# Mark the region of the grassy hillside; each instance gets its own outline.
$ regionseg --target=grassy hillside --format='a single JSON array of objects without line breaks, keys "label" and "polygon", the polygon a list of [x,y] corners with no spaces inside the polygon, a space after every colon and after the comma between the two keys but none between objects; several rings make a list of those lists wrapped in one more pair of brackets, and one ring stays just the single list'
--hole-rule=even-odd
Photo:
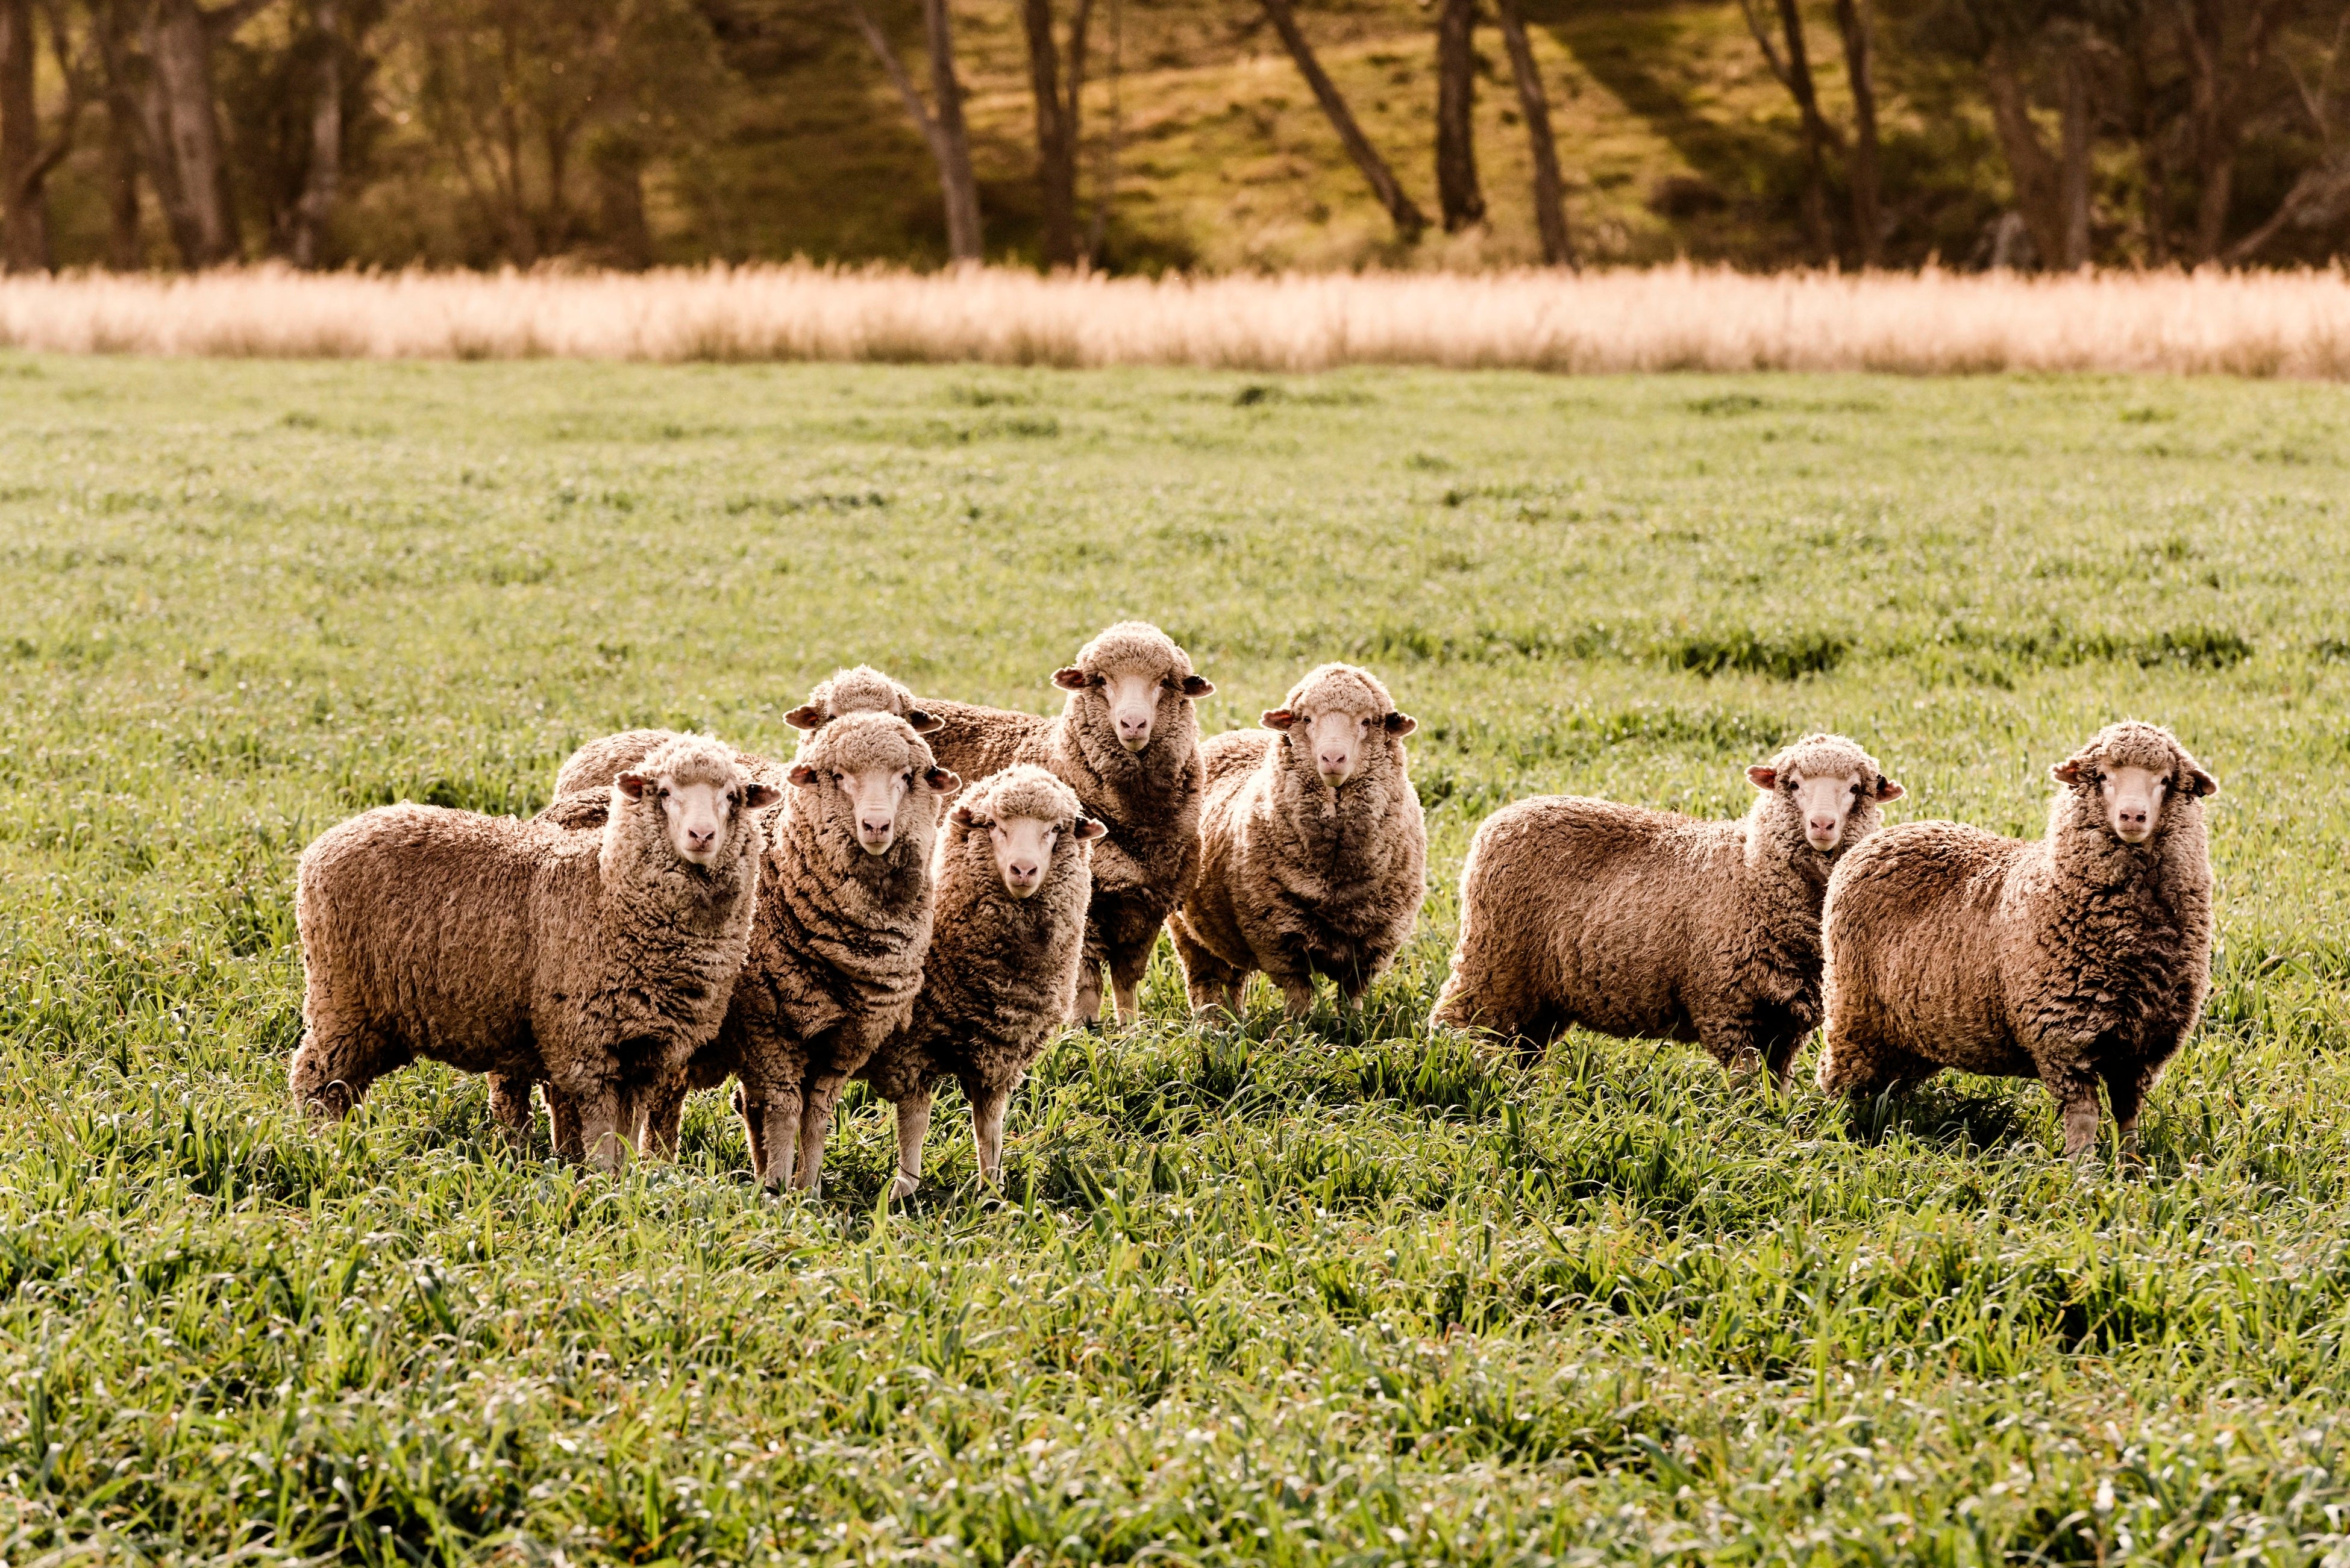
[{"label": "grassy hillside", "polygon": [[[904,1560],[1534,1561],[2312,1562],[2344,1548],[2350,1199],[2350,769],[2344,408],[2327,388],[2217,381],[1232,375],[529,364],[337,366],[9,358],[0,378],[0,1555],[395,1562]],[[823,1202],[763,1199],[715,1096],[690,1107],[682,1160],[604,1181],[497,1146],[478,1079],[403,1071],[338,1130],[304,1126],[283,1089],[299,1015],[290,870],[303,843],[349,812],[400,797],[527,811],[577,741],[629,723],[709,725],[754,746],[789,744],[781,715],[837,662],[868,658],[938,693],[1045,707],[1047,675],[1091,629],[1128,614],[1166,623],[1218,683],[1206,727],[1245,723],[1317,659],[1367,659],[1422,722],[1410,753],[1434,835],[1424,931],[1355,1033],[1326,1009],[1292,1026],[1261,986],[1240,1029],[1192,1026],[1162,958],[1138,1030],[1064,1037],[1013,1108],[1004,1208],[977,1204],[959,1103],[944,1101],[922,1199],[882,1220],[890,1125],[861,1092],[847,1107]],[[2033,830],[2054,759],[2117,714],[2169,722],[2225,784],[2212,809],[2222,948],[2208,1023],[2151,1099],[2143,1169],[2064,1166],[2036,1085],[1957,1078],[1864,1111],[1731,1084],[1693,1048],[1574,1036],[1529,1066],[1423,1028],[1457,919],[1451,889],[1473,825],[1508,799],[1563,788],[1715,814],[1743,808],[1742,765],[1820,725],[1861,737],[1911,791],[1892,813]]]},{"label": "grassy hillside", "polygon": [[[1478,142],[1491,222],[1485,233],[1397,253],[1390,226],[1253,3],[1130,0],[1124,5],[1118,189],[1106,249],[1117,267],[1469,264],[1539,258],[1528,193],[1529,154],[1502,40],[1490,26],[1479,34]],[[1527,0],[1569,186],[1569,222],[1586,255],[1603,261],[1659,261],[1680,254],[1766,265],[1801,260],[1799,133],[1792,99],[1768,71],[1734,2],[1657,0],[1615,6]],[[733,254],[852,258],[944,253],[934,173],[899,101],[835,5],[741,11],[723,32],[735,65],[761,85],[729,152],[681,176],[677,212],[731,234]],[[1934,67],[1891,55],[1883,62],[1887,181],[1899,215],[1892,252],[1913,262],[1939,251],[1962,261],[1996,203],[2004,173],[1977,107]],[[1313,42],[1371,138],[1432,215],[1433,25],[1414,0],[1353,0],[1301,7]],[[967,3],[955,13],[992,249],[1034,251],[1033,116],[1016,7]],[[1109,113],[1107,0],[1096,12],[1085,205],[1092,213]],[[1825,111],[1840,124],[1851,123],[1831,7],[1822,0],[1806,8]],[[920,68],[918,9],[897,5],[899,44]]]}]

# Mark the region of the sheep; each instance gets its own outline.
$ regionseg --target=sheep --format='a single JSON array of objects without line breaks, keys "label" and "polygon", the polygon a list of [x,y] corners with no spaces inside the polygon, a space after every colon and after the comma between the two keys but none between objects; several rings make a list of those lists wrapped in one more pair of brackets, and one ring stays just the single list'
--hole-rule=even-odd
[{"label": "sheep", "polygon": [[1811,734],[1745,771],[1759,795],[1742,820],[1706,822],[1599,800],[1552,795],[1518,802],[1491,815],[1476,833],[1461,876],[1462,933],[1433,1019],[1458,1027],[1482,1027],[1536,1047],[1575,1024],[1612,1034],[1693,1041],[1740,1075],[1761,1064],[1783,1086],[1794,1050],[1819,1020],[1820,909],[1835,862],[1878,828],[1882,805],[1905,794],[1858,744],[1840,735]]},{"label": "sheep", "polygon": [[[905,718],[917,732],[927,734],[937,728],[937,721],[919,707],[910,689],[867,665],[839,670],[814,688],[806,702],[785,714],[785,722],[797,731],[812,733],[843,714],[855,711],[885,711]],[[619,772],[632,766],[674,734],[663,729],[636,729],[611,734],[584,744],[563,764],[555,785],[557,798],[600,788]]]},{"label": "sheep", "polygon": [[1236,1016],[1238,991],[1260,969],[1281,989],[1290,1018],[1311,1011],[1315,974],[1330,976],[1350,1011],[1409,938],[1425,895],[1426,830],[1419,804],[1408,775],[1402,742],[1416,727],[1374,675],[1357,667],[1333,663],[1313,670],[1292,689],[1282,707],[1263,713],[1264,729],[1232,731],[1205,742],[1201,871],[1169,925],[1196,1012],[1220,1006]]},{"label": "sheep", "polygon": [[935,1084],[951,1074],[959,1081],[972,1108],[974,1141],[983,1180],[1000,1188],[1003,1125],[1009,1096],[1068,1015],[1077,984],[1091,881],[1089,847],[1107,831],[1086,814],[1075,792],[1044,767],[1018,763],[970,786],[955,803],[934,855],[936,928],[913,1012],[857,1074],[896,1106],[899,1169],[890,1195],[902,1199],[918,1189]]},{"label": "sheep", "polygon": [[[697,737],[676,737],[613,780],[600,832],[407,804],[374,809],[327,831],[306,850],[297,868],[296,919],[305,963],[304,1035],[288,1074],[296,1101],[331,1117],[346,1114],[380,1075],[421,1056],[524,1082],[542,1077],[575,1106],[586,1150],[607,1170],[619,1167],[641,1103],[717,1032],[749,942],[764,843],[754,813],[775,802],[776,791],[746,776],[726,747]],[[514,1131],[512,1096],[493,1107]]]},{"label": "sheep", "polygon": [[1889,829],[1855,849],[1831,877],[1825,916],[1826,1039],[1817,1077],[1823,1091],[1863,1098],[1950,1067],[1982,1075],[2038,1077],[2060,1107],[2066,1158],[2083,1157],[2095,1146],[2102,1081],[2124,1146],[2134,1149],[2142,1099],[2198,1020],[2209,988],[2213,921],[2203,801],[2220,786],[2166,728],[2127,721],[2108,726],[2051,771],[2057,784],[2043,837],[2019,841],[1946,821],[1913,823]]},{"label": "sheep", "polygon": [[[716,1036],[648,1107],[643,1135],[646,1148],[673,1149],[683,1098],[691,1089],[717,1087],[731,1075],[740,1080],[734,1104],[748,1137],[754,1175],[770,1188],[789,1185],[816,1193],[835,1104],[850,1076],[909,1015],[920,985],[932,928],[931,854],[941,803],[962,787],[956,774],[937,764],[922,736],[903,717],[878,712],[846,713],[808,735],[785,776],[789,790],[764,862],[748,956]],[[547,1096],[560,1148],[570,1109],[552,1088]],[[746,755],[744,764],[756,773],[773,765]]]},{"label": "sheep", "polygon": [[1053,683],[1069,694],[1061,715],[1052,718],[928,699],[921,705],[941,722],[931,742],[942,764],[975,779],[1023,762],[1045,766],[1074,789],[1089,816],[1105,824],[1109,836],[1094,850],[1086,946],[1071,1020],[1090,1024],[1101,1012],[1101,969],[1107,967],[1119,1023],[1138,1017],[1138,991],[1161,927],[1187,892],[1200,858],[1199,820],[1203,776],[1194,702],[1215,690],[1174,641],[1148,622],[1129,621],[1107,628],[1080,649],[1076,662],[1055,672]]}]

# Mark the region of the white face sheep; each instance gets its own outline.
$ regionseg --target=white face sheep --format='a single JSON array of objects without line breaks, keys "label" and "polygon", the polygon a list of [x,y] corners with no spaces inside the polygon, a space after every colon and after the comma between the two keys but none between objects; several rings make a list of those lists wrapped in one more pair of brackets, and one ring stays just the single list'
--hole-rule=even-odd
[{"label": "white face sheep", "polygon": [[[1054,684],[1063,690],[1081,694],[1080,712],[1097,701],[1107,721],[1106,728],[1128,752],[1138,755],[1148,748],[1158,725],[1159,704],[1171,693],[1195,699],[1212,692],[1212,684],[1186,670],[1170,669],[1161,659],[1147,658],[1138,662],[1103,660],[1092,670],[1083,666],[1067,666],[1055,672]],[[1144,649],[1145,656],[1157,650]]]},{"label": "white face sheep", "polygon": [[1201,819],[1201,870],[1169,924],[1194,1010],[1237,1012],[1240,991],[1253,971],[1263,971],[1281,990],[1292,1018],[1311,1011],[1316,974],[1332,978],[1347,1008],[1353,1008],[1409,936],[1425,893],[1425,824],[1409,774],[1402,741],[1417,728],[1373,674],[1352,665],[1321,665],[1299,680],[1280,707],[1263,713],[1264,727],[1213,736],[1202,749],[1208,781]]},{"label": "white face sheep", "polygon": [[918,733],[928,734],[939,728],[940,721],[920,708],[910,688],[868,665],[837,670],[812,691],[807,701],[785,713],[785,722],[797,731],[814,732],[846,713],[874,711],[903,717]]},{"label": "white face sheep", "polygon": [[765,808],[780,799],[780,793],[771,786],[737,778],[723,781],[683,774],[675,771],[652,773],[640,769],[619,774],[613,787],[632,801],[650,796],[662,819],[671,846],[680,858],[692,865],[707,867],[718,863],[725,854],[728,836],[749,820],[746,814]]},{"label": "white face sheep", "polygon": [[[819,769],[804,763],[795,764],[788,775],[793,785],[814,792],[838,791],[859,846],[873,857],[886,856],[896,839],[899,815],[909,793],[917,784],[917,769],[893,763],[857,769],[841,766]],[[933,784],[932,789],[943,791],[951,786]]]},{"label": "white face sheep", "polygon": [[1794,1051],[1819,1018],[1821,904],[1832,869],[1878,829],[1880,805],[1904,793],[1855,742],[1814,733],[1746,771],[1760,794],[1742,821],[1705,822],[1597,799],[1537,796],[1499,810],[1478,829],[1462,875],[1462,932],[1434,1019],[1457,1027],[1482,1027],[1536,1047],[1575,1024],[1621,1036],[1696,1040],[1728,1068],[1762,1066],[1783,1082]]},{"label": "white face sheep", "polygon": [[[1103,836],[1107,829],[1078,813],[1072,826],[1063,819],[1025,815],[998,816],[985,826],[997,870],[1007,894],[1018,900],[1034,895],[1042,885],[1044,869],[1051,861],[1053,851],[1065,831],[1073,831],[1079,840],[1089,842]],[[958,814],[957,821],[968,826],[972,819]]]},{"label": "white face sheep", "polygon": [[2095,1147],[2102,1085],[2126,1143],[2134,1141],[2141,1100],[2196,1022],[2207,990],[2213,921],[2202,803],[2219,785],[2165,729],[2129,722],[2107,727],[2052,771],[2058,788],[2043,837],[2018,841],[1948,821],[1915,823],[1885,831],[1847,856],[1830,883],[1825,916],[1826,1039],[1818,1080],[1827,1093],[1868,1097],[1950,1067],[1988,1075],[2038,1076],[2059,1104],[2068,1157]]}]

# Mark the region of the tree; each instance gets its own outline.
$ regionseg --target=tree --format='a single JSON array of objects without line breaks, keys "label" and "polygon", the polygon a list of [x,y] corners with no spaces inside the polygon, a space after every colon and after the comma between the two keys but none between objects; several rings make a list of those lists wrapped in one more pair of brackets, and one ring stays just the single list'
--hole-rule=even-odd
[{"label": "tree", "polygon": [[325,235],[341,184],[344,74],[341,0],[314,0],[312,22],[316,38],[317,72],[310,127],[309,163],[286,252],[296,266],[312,269],[320,264],[325,245]]},{"label": "tree", "polygon": [[1867,0],[1836,0],[1836,15],[1844,48],[1848,85],[1855,102],[1855,134],[1847,167],[1859,260],[1864,266],[1874,267],[1883,265],[1885,232],[1882,213],[1880,151]]},{"label": "tree", "polygon": [[2059,146],[2054,155],[2046,148],[2033,118],[2028,86],[2033,36],[2004,31],[1993,38],[1984,57],[1983,75],[1997,131],[2014,186],[2017,205],[2042,265],[2072,271],[2088,264],[2090,235],[2089,184],[2093,131],[2087,44],[2069,24],[2043,31],[2041,55],[2051,58],[2059,81]]},{"label": "tree", "polygon": [[145,66],[145,89],[140,99],[146,166],[184,265],[193,270],[235,260],[242,253],[242,240],[230,183],[230,169],[219,119],[213,66],[214,49],[275,0],[233,0],[207,11],[192,0],[154,0],[140,23],[139,37]]},{"label": "tree", "polygon": [[1402,189],[1387,163],[1364,134],[1336,86],[1320,65],[1299,27],[1289,0],[1259,0],[1262,6],[1348,153],[1390,217],[1399,239],[1408,244],[1416,242],[1428,225],[1426,218]]},{"label": "tree", "polygon": [[1478,179],[1473,132],[1475,0],[1438,0],[1436,171],[1440,213],[1445,230],[1452,234],[1482,222],[1486,212]]},{"label": "tree", "polygon": [[1545,263],[1554,265],[1573,265],[1575,260],[1564,208],[1563,182],[1545,93],[1517,0],[1495,0],[1498,16],[1520,101],[1521,113],[1528,131],[1533,168],[1533,201]]},{"label": "tree", "polygon": [[43,129],[36,93],[38,55],[34,0],[0,0],[0,263],[9,272],[47,271],[53,265],[47,218],[47,180],[71,151],[82,112],[95,92],[88,70],[70,50],[68,25],[61,4],[47,6],[45,18],[56,63],[66,85],[66,99],[51,130]]},{"label": "tree", "polygon": [[922,0],[935,109],[926,104],[887,36],[861,0],[844,0],[858,30],[879,60],[929,148],[940,175],[951,258],[958,262],[976,262],[983,258],[982,221],[962,107],[963,92],[957,78],[947,0]]},{"label": "tree", "polygon": [[1054,35],[1052,0],[1022,0],[1022,17],[1028,47],[1028,59],[1036,127],[1038,174],[1042,222],[1041,257],[1048,267],[1075,266],[1080,258],[1076,232],[1076,178],[1081,140],[1081,102],[1092,0],[1078,0],[1069,31],[1066,92],[1058,83],[1061,74]]},{"label": "tree", "polygon": [[1760,8],[1761,0],[1741,0],[1742,13],[1770,69],[1796,102],[1803,129],[1806,170],[1804,213],[1807,239],[1814,260],[1824,264],[1834,257],[1834,243],[1827,216],[1825,151],[1831,146],[1842,152],[1842,137],[1820,112],[1803,22],[1796,0],[1777,0],[1776,14],[1786,53],[1783,61]]}]

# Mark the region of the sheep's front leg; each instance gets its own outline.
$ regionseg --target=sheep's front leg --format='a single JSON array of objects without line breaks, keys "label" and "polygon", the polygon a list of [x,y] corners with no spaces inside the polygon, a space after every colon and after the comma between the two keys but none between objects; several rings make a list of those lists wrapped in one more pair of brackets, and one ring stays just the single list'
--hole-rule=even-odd
[{"label": "sheep's front leg", "polygon": [[518,1148],[528,1147],[532,1118],[532,1081],[527,1075],[494,1072],[487,1075],[490,1112],[495,1127],[507,1142]]},{"label": "sheep's front leg", "polygon": [[755,1088],[746,1083],[738,1094],[736,1103],[750,1146],[754,1176],[771,1191],[791,1182],[795,1165],[802,1110],[802,1095],[797,1085],[762,1085]]},{"label": "sheep's front leg", "polygon": [[966,1084],[964,1087],[972,1107],[974,1145],[982,1178],[987,1186],[1002,1189],[1001,1158],[1003,1129],[1010,1095],[1009,1086]]},{"label": "sheep's front leg", "polygon": [[543,1084],[541,1087],[547,1104],[553,1146],[559,1158],[575,1164],[583,1162],[587,1157],[578,1108],[571,1097],[550,1084]]},{"label": "sheep's front leg", "polygon": [[624,1100],[616,1084],[605,1080],[589,1086],[575,1097],[581,1134],[588,1160],[607,1174],[617,1174],[625,1167],[629,1150],[627,1134],[634,1128],[623,1126]]},{"label": "sheep's front leg", "polygon": [[2098,1078],[2093,1071],[2069,1063],[2064,1064],[2043,1064],[2041,1073],[2043,1083],[2058,1104],[2064,1137],[2064,1156],[2069,1159],[2079,1158],[2095,1151],[2099,1119]]},{"label": "sheep's front leg", "polygon": [[925,1084],[910,1091],[896,1103],[898,1173],[891,1185],[890,1197],[898,1201],[909,1199],[919,1189],[923,1160],[923,1148],[931,1118],[934,1090],[931,1085]]},{"label": "sheep's front leg", "polygon": [[794,1183],[813,1198],[821,1196],[821,1169],[837,1103],[847,1082],[846,1075],[829,1074],[817,1076],[806,1092],[799,1129],[799,1168]]},{"label": "sheep's front leg", "polygon": [[2125,1075],[2106,1075],[2104,1082],[2112,1108],[2122,1149],[2126,1157],[2136,1158],[2138,1151],[2138,1124],[2144,1092],[2135,1072]]},{"label": "sheep's front leg", "polygon": [[1069,1017],[1070,1025],[1076,1027],[1086,1027],[1097,1023],[1101,1012],[1103,998],[1102,974],[1098,961],[1089,957],[1080,964],[1078,981]]},{"label": "sheep's front leg", "polygon": [[639,1145],[641,1153],[674,1159],[679,1141],[682,1106],[689,1091],[685,1078],[681,1074],[647,1087],[641,1093],[641,1126]]},{"label": "sheep's front leg", "polygon": [[1285,1016],[1292,1021],[1303,1019],[1311,1013],[1315,1001],[1315,990],[1310,975],[1276,975],[1272,977],[1283,994]]}]

